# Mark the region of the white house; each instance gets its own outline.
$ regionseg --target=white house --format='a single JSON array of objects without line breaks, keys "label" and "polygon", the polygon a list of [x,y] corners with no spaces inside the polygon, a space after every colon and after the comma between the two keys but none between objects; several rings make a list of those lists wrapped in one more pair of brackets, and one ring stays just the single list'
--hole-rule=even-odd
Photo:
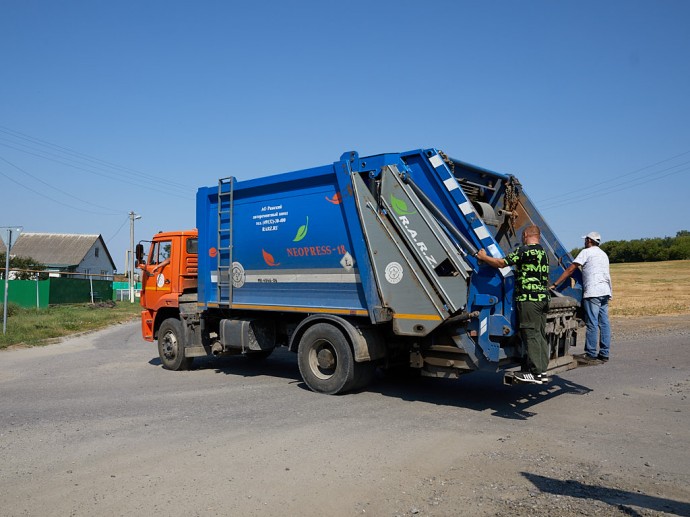
[{"label": "white house", "polygon": [[[101,235],[96,235],[36,233],[22,233],[16,242],[12,245],[11,256],[18,257],[29,257],[46,266],[49,272],[59,273],[63,272],[78,273],[78,275],[68,275],[78,278],[87,278],[90,274],[95,279],[112,280],[116,267]],[[5,245],[0,242],[0,252],[6,252]]]}]

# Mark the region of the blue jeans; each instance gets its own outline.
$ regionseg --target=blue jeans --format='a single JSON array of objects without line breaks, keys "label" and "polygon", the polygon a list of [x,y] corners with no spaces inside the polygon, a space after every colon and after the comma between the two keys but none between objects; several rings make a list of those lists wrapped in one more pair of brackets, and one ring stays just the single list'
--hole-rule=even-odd
[{"label": "blue jeans", "polygon": [[610,352],[611,332],[608,314],[608,310],[609,296],[585,298],[583,302],[586,318],[586,329],[585,352],[591,357],[597,356],[597,349],[599,345],[599,356],[608,357]]}]

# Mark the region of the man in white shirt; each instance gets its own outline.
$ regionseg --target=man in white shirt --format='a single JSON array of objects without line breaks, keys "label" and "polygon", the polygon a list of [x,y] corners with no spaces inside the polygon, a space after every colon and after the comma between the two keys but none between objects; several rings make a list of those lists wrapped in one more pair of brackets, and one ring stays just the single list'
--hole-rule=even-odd
[{"label": "man in white shirt", "polygon": [[611,332],[608,314],[608,303],[612,296],[612,287],[610,275],[608,255],[599,246],[602,238],[598,232],[591,232],[584,236],[586,246],[577,256],[572,263],[549,288],[554,290],[578,268],[582,267],[583,285],[583,303],[586,319],[586,325],[585,354],[580,358],[586,362],[593,362],[599,360],[605,362],[609,359]]}]

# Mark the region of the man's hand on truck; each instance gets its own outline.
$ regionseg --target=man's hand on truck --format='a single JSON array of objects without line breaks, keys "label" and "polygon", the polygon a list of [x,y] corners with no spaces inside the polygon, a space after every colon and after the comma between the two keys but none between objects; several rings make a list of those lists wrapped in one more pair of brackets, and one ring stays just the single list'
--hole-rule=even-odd
[{"label": "man's hand on truck", "polygon": [[495,258],[488,255],[484,249],[481,249],[477,252],[476,257],[477,259],[495,268],[501,268],[506,267],[505,259],[500,258]]}]

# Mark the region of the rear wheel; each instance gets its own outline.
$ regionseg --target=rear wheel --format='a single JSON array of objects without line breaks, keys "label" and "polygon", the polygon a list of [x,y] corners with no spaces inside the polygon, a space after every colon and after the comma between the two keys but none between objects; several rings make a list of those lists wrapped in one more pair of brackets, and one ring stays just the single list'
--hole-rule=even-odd
[{"label": "rear wheel", "polygon": [[328,394],[336,394],[364,387],[371,381],[374,371],[374,366],[370,363],[356,363],[349,342],[342,332],[335,326],[325,323],[317,323],[306,331],[300,341],[298,352],[298,361],[300,372],[304,381],[312,391]]},{"label": "rear wheel", "polygon": [[193,358],[188,358],[185,356],[183,332],[182,324],[178,319],[170,318],[163,321],[158,332],[158,345],[159,355],[164,368],[175,371],[188,370],[191,366],[193,362]]}]

